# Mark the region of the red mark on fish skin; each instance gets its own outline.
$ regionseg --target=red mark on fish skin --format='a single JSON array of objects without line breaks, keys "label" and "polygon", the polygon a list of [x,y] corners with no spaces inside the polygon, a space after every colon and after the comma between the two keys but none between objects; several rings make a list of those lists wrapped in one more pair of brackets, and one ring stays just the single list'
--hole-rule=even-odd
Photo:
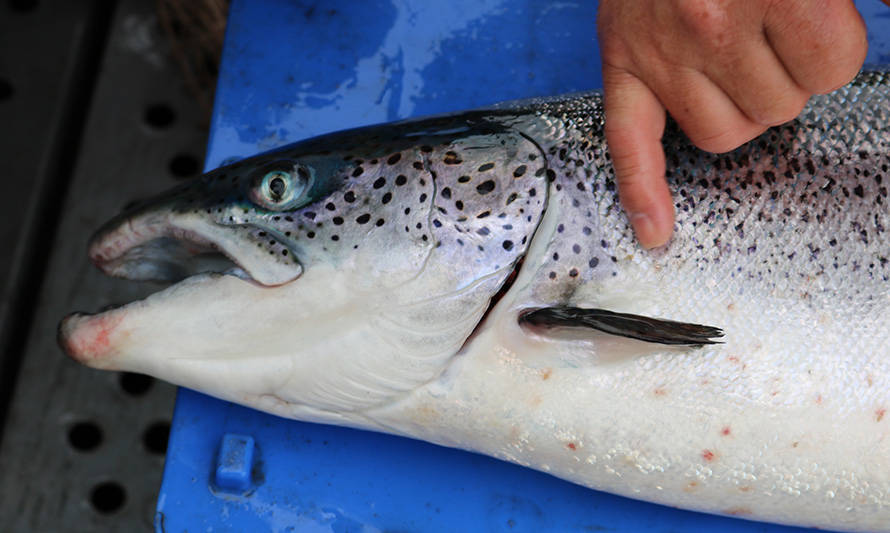
[{"label": "red mark on fish skin", "polygon": [[576,447],[575,443],[571,442],[570,441],[567,445],[567,449],[568,448],[574,451],[575,449],[576,451]]},{"label": "red mark on fish skin", "polygon": [[729,436],[731,434],[731,430],[729,426],[724,426],[721,431],[721,435],[725,436]]},{"label": "red mark on fish skin", "polygon": [[653,392],[654,395],[659,396],[664,396],[667,394],[667,390],[661,387],[657,387]]},{"label": "red mark on fish skin", "polygon": [[551,377],[552,373],[552,369],[548,368],[545,369],[542,369],[540,372],[542,381],[543,380],[547,380]]},{"label": "red mark on fish skin", "polygon": [[821,394],[818,394],[815,400],[815,403],[819,405],[821,405],[823,400]]},{"label": "red mark on fish skin", "polygon": [[875,412],[876,421],[878,422],[882,421],[886,413],[886,409],[882,407],[882,408],[877,409]]},{"label": "red mark on fish skin", "polygon": [[747,363],[742,363],[739,357],[734,355],[732,355],[727,357],[728,360],[736,364],[740,364],[742,368],[742,370],[746,369],[747,365]]},{"label": "red mark on fish skin", "polygon": [[123,318],[120,314],[116,313],[105,316],[87,317],[73,317],[68,320],[77,320],[73,328],[69,325],[67,330],[62,332],[62,346],[70,356],[79,361],[85,362],[101,358],[106,355],[111,345],[111,335]]},{"label": "red mark on fish skin", "polygon": [[792,443],[792,447],[795,448],[797,448],[799,444],[799,442],[795,441]]},{"label": "red mark on fish skin", "polygon": [[869,374],[869,375],[866,376],[866,381],[868,386],[871,387],[873,384],[873,376]]},{"label": "red mark on fish skin", "polygon": [[753,489],[749,486],[745,485],[744,486],[740,486],[739,489],[742,492],[748,492],[752,490]]},{"label": "red mark on fish skin", "polygon": [[711,451],[707,449],[704,449],[702,453],[702,458],[706,461],[713,461],[715,458],[715,454]]},{"label": "red mark on fish skin", "polygon": [[752,511],[748,508],[744,507],[733,507],[723,511],[724,514],[735,516],[751,515]]},{"label": "red mark on fish skin", "polygon": [[693,492],[696,488],[698,484],[696,481],[690,481],[687,485],[683,490],[686,492]]}]

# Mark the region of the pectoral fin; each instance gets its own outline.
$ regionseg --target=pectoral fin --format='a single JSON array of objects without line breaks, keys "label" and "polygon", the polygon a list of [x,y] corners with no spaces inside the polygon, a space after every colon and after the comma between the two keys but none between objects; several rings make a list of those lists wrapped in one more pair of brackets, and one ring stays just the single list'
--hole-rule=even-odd
[{"label": "pectoral fin", "polygon": [[670,345],[683,345],[696,346],[721,343],[714,339],[724,336],[722,329],[714,327],[655,318],[625,313],[619,313],[601,309],[590,309],[562,306],[525,310],[519,316],[519,323],[546,328],[589,328],[613,335],[626,337],[648,342]]}]

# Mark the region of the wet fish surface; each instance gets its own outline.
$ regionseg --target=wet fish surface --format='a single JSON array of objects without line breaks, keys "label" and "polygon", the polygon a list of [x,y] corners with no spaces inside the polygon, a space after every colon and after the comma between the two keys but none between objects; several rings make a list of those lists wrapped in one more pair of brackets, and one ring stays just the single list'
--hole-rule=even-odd
[{"label": "wet fish surface", "polygon": [[641,250],[620,207],[603,131],[604,119],[598,92],[514,102],[483,110],[351,130],[313,138],[222,167],[126,210],[100,229],[89,245],[89,258],[110,276],[180,282],[137,302],[96,314],[72,313],[60,324],[60,344],[71,357],[92,367],[140,372],[281,416],[388,432],[484,453],[601,490],[689,509],[781,523],[853,531],[890,531],[890,289],[888,191],[890,184],[890,73],[879,70],[862,72],[852,83],[829,95],[814,97],[796,121],[774,128],[734,152],[716,155],[696,150],[676,127],[669,124],[664,142],[677,216],[673,239],[665,248]]}]

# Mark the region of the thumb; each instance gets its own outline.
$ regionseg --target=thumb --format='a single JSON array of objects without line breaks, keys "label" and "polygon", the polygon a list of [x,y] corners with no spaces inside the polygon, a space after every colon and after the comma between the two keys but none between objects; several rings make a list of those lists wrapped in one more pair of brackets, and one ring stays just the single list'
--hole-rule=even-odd
[{"label": "thumb", "polygon": [[665,110],[654,93],[639,79],[628,71],[605,65],[603,69],[605,116],[606,114],[605,132],[615,172],[621,201],[641,245],[650,248],[665,244],[672,233],[674,215],[672,201],[665,179],[665,158],[661,142],[665,121]]}]

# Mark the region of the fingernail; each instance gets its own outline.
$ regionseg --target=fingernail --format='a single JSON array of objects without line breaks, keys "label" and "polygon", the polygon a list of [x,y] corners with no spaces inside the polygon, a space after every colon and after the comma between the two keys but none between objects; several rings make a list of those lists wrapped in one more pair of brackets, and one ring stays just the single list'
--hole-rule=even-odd
[{"label": "fingernail", "polygon": [[662,244],[659,240],[659,236],[656,228],[651,218],[647,213],[640,212],[638,213],[629,213],[628,217],[631,224],[634,229],[637,239],[643,247],[648,249],[656,247]]}]

